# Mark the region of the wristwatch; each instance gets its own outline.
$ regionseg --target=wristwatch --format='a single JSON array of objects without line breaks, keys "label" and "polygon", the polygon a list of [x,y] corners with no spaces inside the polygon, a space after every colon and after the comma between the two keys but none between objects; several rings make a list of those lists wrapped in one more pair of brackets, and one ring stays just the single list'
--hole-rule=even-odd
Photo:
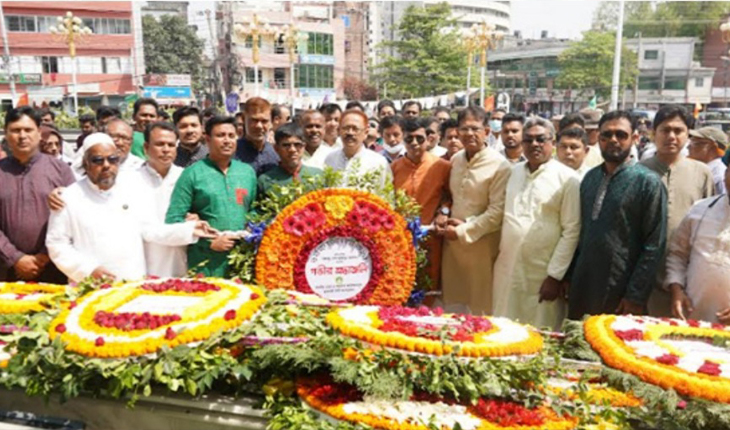
[{"label": "wristwatch", "polygon": [[439,209],[439,213],[442,215],[446,216],[450,216],[450,208],[446,207],[442,207]]}]

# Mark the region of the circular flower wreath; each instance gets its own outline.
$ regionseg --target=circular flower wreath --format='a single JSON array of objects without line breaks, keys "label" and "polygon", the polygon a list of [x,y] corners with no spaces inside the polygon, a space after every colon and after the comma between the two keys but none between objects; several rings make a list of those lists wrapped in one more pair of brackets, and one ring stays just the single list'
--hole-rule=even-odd
[{"label": "circular flower wreath", "polygon": [[[365,424],[373,428],[388,430],[426,430],[431,428],[448,429],[501,430],[567,430],[575,428],[579,422],[576,417],[566,416],[562,417],[546,406],[529,408],[517,403],[504,400],[480,398],[475,405],[461,404],[451,399],[442,398],[422,392],[414,394],[409,400],[382,400],[367,398],[353,386],[334,382],[328,377],[298,379],[297,393],[302,400],[316,411],[337,420]],[[434,427],[424,424],[433,421]]]},{"label": "circular flower wreath", "polygon": [[73,302],[52,321],[49,329],[51,338],[61,337],[66,349],[88,357],[109,358],[121,358],[154,353],[164,346],[173,347],[183,344],[202,341],[218,331],[232,330],[251,318],[266,301],[261,291],[255,287],[221,279],[201,278],[197,279],[161,279],[122,284],[96,290]]},{"label": "circular flower wreath", "polygon": [[372,267],[371,276],[365,287],[354,297],[346,301],[362,304],[375,304],[392,305],[406,303],[415,281],[416,267],[416,254],[412,236],[405,219],[391,208],[389,204],[377,196],[363,191],[348,189],[325,189],[306,194],[285,208],[265,231],[258,251],[256,263],[256,282],[270,289],[282,288],[312,294],[312,289],[307,281],[304,268],[311,252],[326,239],[336,237],[353,238],[369,251]]},{"label": "circular flower wreath", "polygon": [[706,322],[685,321],[674,319],[630,316],[600,315],[587,318],[585,324],[585,338],[607,365],[636,376],[647,382],[669,389],[673,389],[681,394],[698,397],[718,402],[730,403],[730,355],[726,349],[715,345],[718,341],[726,343],[730,342],[730,327]]},{"label": "circular flower wreath", "polygon": [[5,314],[21,314],[33,312],[39,312],[45,310],[47,302],[55,295],[64,293],[66,287],[61,285],[37,283],[14,282],[12,283],[0,283],[0,315]]}]

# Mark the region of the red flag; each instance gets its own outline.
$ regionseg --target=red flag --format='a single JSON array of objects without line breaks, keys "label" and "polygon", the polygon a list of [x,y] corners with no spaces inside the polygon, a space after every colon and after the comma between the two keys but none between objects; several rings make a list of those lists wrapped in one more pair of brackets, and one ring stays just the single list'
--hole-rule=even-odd
[{"label": "red flag", "polygon": [[24,106],[28,106],[29,104],[29,98],[27,93],[25,93],[19,97],[16,107]]},{"label": "red flag", "polygon": [[494,110],[495,104],[495,99],[494,95],[491,96],[485,99],[484,104],[484,109],[489,112],[490,111]]}]

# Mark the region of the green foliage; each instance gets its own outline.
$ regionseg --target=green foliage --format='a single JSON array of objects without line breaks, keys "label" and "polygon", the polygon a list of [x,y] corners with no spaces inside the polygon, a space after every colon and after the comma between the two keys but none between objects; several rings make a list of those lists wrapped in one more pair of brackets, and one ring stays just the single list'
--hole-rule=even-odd
[{"label": "green foliage", "polygon": [[162,15],[158,20],[151,16],[144,16],[142,22],[145,62],[147,73],[190,74],[192,78],[193,90],[198,91],[202,85],[202,66],[201,59],[204,45],[203,40],[198,37],[192,27],[188,26],[185,19],[176,15]]},{"label": "green foliage", "polygon": [[79,106],[79,111],[78,115],[71,114],[64,110],[54,111],[55,115],[55,123],[57,127],[62,130],[73,129],[80,129],[79,118],[80,116],[86,114],[95,114],[94,110],[87,106]]},{"label": "green foliage", "polygon": [[382,43],[378,47],[381,60],[373,71],[375,81],[386,86],[389,97],[398,98],[409,98],[451,92],[463,89],[466,83],[466,52],[461,42],[461,37],[455,29],[455,22],[451,17],[451,8],[447,2],[423,6],[410,6],[406,11],[397,29],[400,40]]},{"label": "green foliage", "polygon": [[[615,35],[611,33],[589,31],[584,33],[582,40],[573,42],[570,47],[561,53],[558,60],[562,71],[557,79],[557,85],[562,88],[571,88],[582,93],[593,89],[599,97],[604,98],[610,97],[615,44]],[[623,45],[621,71],[619,88],[624,88],[634,83],[638,73],[636,54]]]}]

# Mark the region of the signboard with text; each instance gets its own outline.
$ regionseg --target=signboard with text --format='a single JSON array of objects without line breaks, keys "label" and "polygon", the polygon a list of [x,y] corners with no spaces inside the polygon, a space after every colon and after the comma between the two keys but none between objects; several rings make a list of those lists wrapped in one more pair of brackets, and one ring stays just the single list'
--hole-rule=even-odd
[{"label": "signboard with text", "polygon": [[[42,80],[42,74],[21,74],[23,73],[13,75],[13,79],[16,84],[26,84],[37,85],[41,84]],[[7,74],[0,74],[0,84],[8,84],[9,82]]]},{"label": "signboard with text", "polygon": [[144,87],[143,92],[143,97],[152,98],[183,98],[188,99],[192,98],[192,92],[190,87],[166,87],[152,86],[150,87]]},{"label": "signboard with text", "polygon": [[331,300],[346,300],[355,297],[368,285],[372,272],[372,263],[368,249],[355,239],[346,237],[332,237],[319,244],[311,253],[305,265],[306,279],[312,291],[321,297]]},{"label": "signboard with text", "polygon": [[145,87],[149,86],[152,87],[191,87],[191,75],[187,74],[149,74],[144,76],[143,82]]}]

